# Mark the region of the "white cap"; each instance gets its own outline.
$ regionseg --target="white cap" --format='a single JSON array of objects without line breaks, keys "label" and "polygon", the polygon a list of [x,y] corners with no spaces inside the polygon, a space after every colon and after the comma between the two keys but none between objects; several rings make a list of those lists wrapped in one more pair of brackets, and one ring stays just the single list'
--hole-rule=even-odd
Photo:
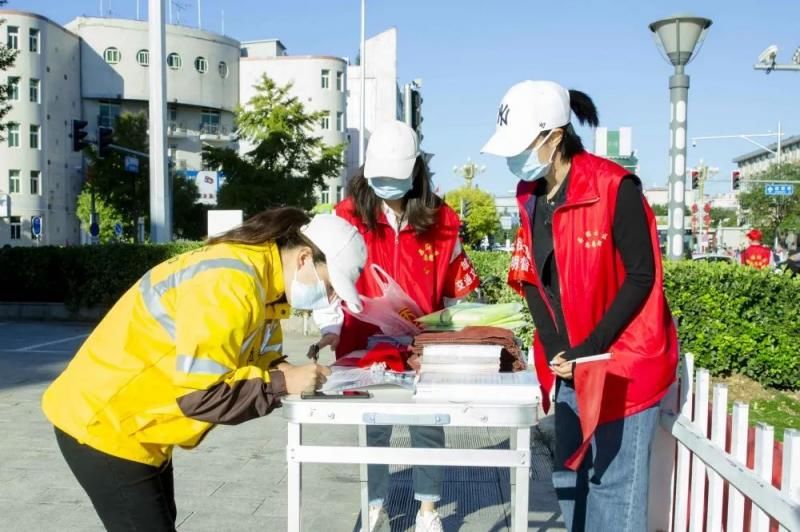
[{"label": "white cap", "polygon": [[369,138],[366,153],[366,160],[364,168],[364,178],[384,177],[402,180],[411,178],[416,160],[419,153],[418,138],[416,132],[404,122],[396,120],[382,123],[377,126]]},{"label": "white cap", "polygon": [[337,295],[347,303],[348,309],[354,312],[361,312],[362,306],[356,284],[364,269],[367,259],[367,252],[365,243],[363,238],[356,228],[345,220],[332,214],[317,214],[310,223],[301,229],[301,233],[307,238],[325,255],[327,268],[332,286]]},{"label": "white cap", "polygon": [[549,130],[569,124],[571,118],[570,97],[568,91],[556,83],[549,81],[532,81],[528,80],[516,84],[510,88],[503,98],[497,114],[495,133],[480,152],[506,157],[512,157],[525,151],[542,131]]}]

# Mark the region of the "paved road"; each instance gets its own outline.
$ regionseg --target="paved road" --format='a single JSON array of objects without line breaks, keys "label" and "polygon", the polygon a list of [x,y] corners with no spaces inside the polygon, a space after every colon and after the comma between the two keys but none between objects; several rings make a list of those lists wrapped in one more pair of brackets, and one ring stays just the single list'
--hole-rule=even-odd
[{"label": "paved road", "polygon": [[[0,524],[0,531],[90,531],[103,530],[88,501],[58,452],[51,427],[40,411],[40,397],[49,382],[62,370],[91,329],[83,324],[22,323],[0,323]],[[286,425],[278,412],[237,427],[217,427],[196,451],[175,451],[176,491],[179,531],[281,531],[286,529]],[[509,529],[509,476],[506,470],[479,468],[448,468],[440,508],[446,531],[501,532]],[[304,531],[349,532],[358,531],[358,466],[352,466],[304,465]],[[534,443],[534,469],[531,481],[530,530],[563,530],[550,481],[551,465],[549,455],[544,448]],[[392,532],[412,530],[416,508],[412,498],[410,468],[394,467],[388,503]],[[500,431],[447,430],[447,445],[508,446],[507,435]],[[355,429],[348,427],[311,427],[303,432],[308,441],[340,444],[356,442]],[[286,335],[287,353],[304,354],[309,340],[300,336]],[[408,444],[407,430],[397,430],[394,439],[396,445]]]}]

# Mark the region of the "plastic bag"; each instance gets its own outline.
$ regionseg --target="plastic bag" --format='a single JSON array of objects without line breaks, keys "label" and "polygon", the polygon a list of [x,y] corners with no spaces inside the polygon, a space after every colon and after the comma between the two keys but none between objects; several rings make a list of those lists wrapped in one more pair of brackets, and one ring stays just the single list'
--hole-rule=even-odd
[{"label": "plastic bag", "polygon": [[368,271],[382,291],[382,295],[372,298],[361,296],[363,308],[360,313],[352,313],[344,306],[342,307],[347,313],[360,320],[378,326],[383,334],[391,336],[414,336],[420,332],[420,328],[416,325],[415,320],[422,315],[422,311],[414,301],[399,285],[391,276],[376,264],[371,264]]}]

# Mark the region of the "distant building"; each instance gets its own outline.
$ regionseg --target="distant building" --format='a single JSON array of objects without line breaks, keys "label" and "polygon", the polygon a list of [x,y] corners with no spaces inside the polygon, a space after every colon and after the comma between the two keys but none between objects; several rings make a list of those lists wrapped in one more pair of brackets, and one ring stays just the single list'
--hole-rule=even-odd
[{"label": "distant building", "polygon": [[638,159],[632,143],[632,128],[628,127],[623,127],[617,130],[610,130],[605,127],[599,127],[595,129],[594,144],[594,154],[603,157],[613,160],[633,173],[638,175],[639,170]]},{"label": "distant building", "polygon": [[[737,166],[742,180],[752,179],[764,172],[777,161],[776,156],[772,153],[764,149],[758,149],[737,157],[732,160]],[[793,163],[800,162],[800,135],[795,135],[782,140],[781,145],[781,163]],[[776,142],[766,146],[773,151],[777,151],[778,144]]]},{"label": "distant building", "polygon": [[[652,206],[656,205],[665,206],[669,204],[669,192],[667,187],[652,187],[644,190],[644,194],[648,202]],[[696,190],[686,190],[685,197],[686,205],[692,205],[696,200]]]},{"label": "distant building", "polygon": [[520,223],[520,218],[517,200],[516,196],[495,196],[495,205],[497,213],[501,220],[501,224],[506,227],[517,227]]}]

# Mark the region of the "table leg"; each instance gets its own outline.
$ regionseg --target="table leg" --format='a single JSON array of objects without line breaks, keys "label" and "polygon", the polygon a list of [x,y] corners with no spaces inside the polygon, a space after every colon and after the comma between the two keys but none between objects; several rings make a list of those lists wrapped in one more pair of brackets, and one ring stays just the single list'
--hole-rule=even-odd
[{"label": "table leg", "polygon": [[301,446],[302,442],[302,425],[299,423],[288,422],[287,446],[288,454],[287,458],[288,472],[288,486],[287,490],[288,500],[288,532],[300,532],[301,528],[302,467],[302,463],[296,460],[291,451]]},{"label": "table leg", "polygon": [[528,530],[529,487],[530,465],[530,427],[519,427],[516,432],[516,445],[515,447],[518,451],[527,453],[528,459],[524,461],[526,463],[512,469],[512,481],[515,485],[515,490],[512,501],[512,514],[513,518],[512,529],[515,532],[524,532]]},{"label": "table leg", "polygon": [[[360,464],[360,495],[361,517],[361,530],[365,531],[369,531],[369,502],[368,479],[368,464]],[[367,447],[367,426],[362,424],[363,425],[358,425],[358,442],[360,447]]]}]

